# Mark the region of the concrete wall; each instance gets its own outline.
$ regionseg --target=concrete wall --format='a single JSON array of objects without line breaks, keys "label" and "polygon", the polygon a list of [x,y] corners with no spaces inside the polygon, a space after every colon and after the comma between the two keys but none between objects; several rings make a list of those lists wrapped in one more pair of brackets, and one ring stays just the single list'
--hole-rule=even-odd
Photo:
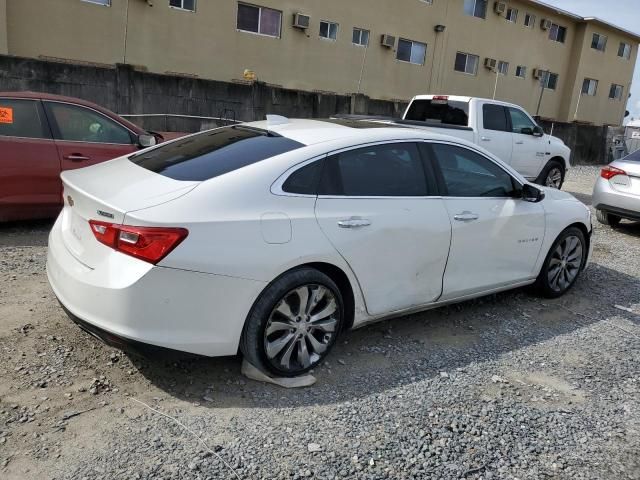
[{"label": "concrete wall", "polygon": [[[228,82],[242,78],[245,68],[254,71],[261,82],[297,90],[332,92],[339,95],[362,93],[372,98],[405,101],[417,93],[442,93],[493,97],[496,74],[481,65],[486,57],[510,62],[509,75],[498,78],[496,98],[519,104],[536,114],[540,85],[532,76],[533,69],[542,67],[559,75],[558,89],[546,90],[539,114],[543,117],[572,122],[584,75],[594,75],[600,82],[598,98],[582,102],[578,119],[599,124],[620,122],[624,102],[609,102],[607,97],[611,83],[629,86],[635,61],[617,58],[618,43],[623,38],[634,46],[632,60],[637,55],[637,38],[607,26],[582,20],[526,0],[509,0],[507,6],[518,9],[518,19],[515,24],[493,11],[493,1],[489,1],[486,20],[464,14],[464,0],[434,0],[432,4],[417,0],[252,0],[248,3],[281,10],[282,14],[282,37],[276,38],[236,30],[238,1],[234,0],[199,0],[195,13],[171,8],[166,0],[154,0],[152,8],[145,0],[112,0],[109,8],[79,0],[18,0],[7,4],[9,54],[36,58],[51,57],[110,65],[124,63],[143,67],[154,73],[177,73]],[[417,65],[396,60],[396,51],[380,46],[380,37],[383,33],[428,44],[425,65]],[[479,55],[480,65],[475,76],[454,71],[455,54],[459,51]],[[566,42],[552,42],[539,24],[543,18],[567,27]],[[340,27],[336,41],[319,38],[319,20],[336,21]],[[610,36],[605,54],[590,49],[592,29]],[[352,44],[353,27],[371,30],[369,48]],[[304,31],[292,27],[292,17],[297,11],[311,16],[311,27]],[[523,26],[526,12],[537,16],[534,29]],[[517,65],[527,66],[527,77],[523,79],[514,76]],[[438,24],[446,26],[444,33],[436,33],[433,28]]]},{"label": "concrete wall", "polygon": [[572,151],[571,163],[575,165],[604,165],[611,161],[609,157],[610,139],[608,139],[608,127],[604,126],[587,125],[575,123],[551,122],[540,120],[539,123],[544,129],[546,133],[551,133],[562,140]]}]

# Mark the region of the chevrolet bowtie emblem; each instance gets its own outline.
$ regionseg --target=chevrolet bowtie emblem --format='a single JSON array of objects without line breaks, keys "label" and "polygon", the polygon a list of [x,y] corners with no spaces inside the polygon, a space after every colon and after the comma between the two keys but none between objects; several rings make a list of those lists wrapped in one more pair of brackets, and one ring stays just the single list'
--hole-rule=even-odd
[{"label": "chevrolet bowtie emblem", "polygon": [[73,207],[74,205],[74,201],[72,197],[71,196],[67,196],[67,201],[69,205],[69,206]]}]

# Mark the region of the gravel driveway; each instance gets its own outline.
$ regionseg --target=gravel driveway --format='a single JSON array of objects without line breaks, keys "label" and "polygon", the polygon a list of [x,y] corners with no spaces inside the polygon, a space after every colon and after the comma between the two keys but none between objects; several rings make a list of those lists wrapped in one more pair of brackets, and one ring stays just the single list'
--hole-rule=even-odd
[{"label": "gravel driveway", "polygon": [[[570,294],[558,300],[540,300],[522,289],[373,325],[344,335],[327,363],[315,372],[319,382],[311,388],[291,391],[246,380],[240,374],[240,359],[170,358],[159,354],[144,358],[111,349],[80,330],[67,319],[49,289],[44,271],[48,222],[0,226],[0,477],[4,479],[290,479],[302,478],[397,479],[640,479],[640,224],[624,223],[617,231],[596,224],[594,261]],[[565,188],[588,204],[598,169],[583,167],[572,170]]]}]

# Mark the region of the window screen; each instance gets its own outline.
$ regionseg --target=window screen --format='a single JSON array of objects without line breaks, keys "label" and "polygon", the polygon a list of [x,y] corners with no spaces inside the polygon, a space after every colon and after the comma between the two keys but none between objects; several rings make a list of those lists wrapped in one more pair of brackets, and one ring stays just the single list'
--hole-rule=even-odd
[{"label": "window screen", "polygon": [[427,196],[427,190],[426,179],[420,155],[416,145],[412,143],[395,143],[362,148],[341,153],[330,157],[326,159],[319,194],[326,195],[399,197],[400,196]]},{"label": "window screen", "polygon": [[32,100],[8,99],[0,99],[0,136],[8,136],[30,138],[51,138],[47,127],[39,106],[39,101]]}]

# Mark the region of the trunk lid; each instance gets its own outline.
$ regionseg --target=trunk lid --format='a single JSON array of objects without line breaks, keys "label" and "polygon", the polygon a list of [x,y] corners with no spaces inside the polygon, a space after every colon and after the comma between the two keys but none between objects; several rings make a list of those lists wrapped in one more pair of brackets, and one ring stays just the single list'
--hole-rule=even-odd
[{"label": "trunk lid", "polygon": [[77,170],[62,172],[64,208],[61,215],[62,235],[65,246],[75,258],[89,268],[95,268],[108,257],[113,250],[96,240],[89,224],[89,220],[97,220],[121,225],[127,212],[143,209],[173,200],[187,193],[197,186],[199,182],[178,181],[152,172],[136,165],[124,158]]}]

